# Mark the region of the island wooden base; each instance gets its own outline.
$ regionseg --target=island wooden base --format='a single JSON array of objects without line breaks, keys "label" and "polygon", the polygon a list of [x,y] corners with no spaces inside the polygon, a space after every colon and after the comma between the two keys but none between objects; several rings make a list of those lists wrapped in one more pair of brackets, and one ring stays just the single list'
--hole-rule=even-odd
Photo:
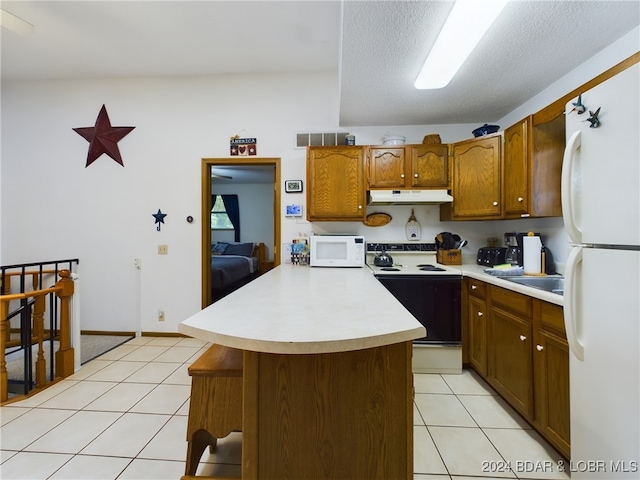
[{"label": "island wooden base", "polygon": [[413,387],[411,367],[412,342],[403,343],[355,351],[327,354],[271,354],[248,351],[244,352],[244,381],[242,474],[244,479],[304,480],[309,479],[381,479],[413,479]]}]

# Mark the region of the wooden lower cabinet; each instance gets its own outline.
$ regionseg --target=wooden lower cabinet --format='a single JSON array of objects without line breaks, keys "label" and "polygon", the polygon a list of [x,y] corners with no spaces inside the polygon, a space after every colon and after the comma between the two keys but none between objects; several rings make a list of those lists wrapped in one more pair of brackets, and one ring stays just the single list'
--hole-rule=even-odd
[{"label": "wooden lower cabinet", "polygon": [[569,349],[565,333],[562,307],[470,278],[466,282],[467,286],[465,312],[466,330],[465,347],[468,363],[554,447],[566,458],[570,458],[569,354]]},{"label": "wooden lower cabinet", "polygon": [[485,288],[484,283],[469,278],[468,301],[468,305],[466,309],[468,321],[468,361],[481,375],[487,376],[487,307],[485,297]]},{"label": "wooden lower cabinet", "polygon": [[533,317],[537,324],[534,333],[533,364],[534,368],[535,422],[547,440],[566,457],[570,459],[570,411],[569,388],[569,349],[563,327],[563,309],[556,305],[540,302],[539,306],[540,314]]},{"label": "wooden lower cabinet", "polygon": [[411,369],[412,345],[410,341],[396,344],[345,352],[318,354],[278,354],[244,351],[243,443],[242,448],[242,479],[279,479],[283,480],[344,479],[413,480],[413,377]]},{"label": "wooden lower cabinet", "polygon": [[523,320],[510,312],[497,308],[491,307],[490,314],[488,335],[489,355],[489,376],[492,386],[517,410],[526,417],[531,418],[533,411],[533,381],[531,323],[528,319]]}]

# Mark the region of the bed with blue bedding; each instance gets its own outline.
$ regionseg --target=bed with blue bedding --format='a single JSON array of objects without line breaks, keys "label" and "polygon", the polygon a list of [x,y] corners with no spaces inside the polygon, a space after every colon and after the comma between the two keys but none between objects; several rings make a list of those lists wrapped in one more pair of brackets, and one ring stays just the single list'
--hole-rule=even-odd
[{"label": "bed with blue bedding", "polygon": [[212,299],[214,301],[228,294],[259,276],[260,272],[260,263],[264,256],[264,244],[244,243],[231,243],[219,242],[212,245],[211,266],[211,277]]}]

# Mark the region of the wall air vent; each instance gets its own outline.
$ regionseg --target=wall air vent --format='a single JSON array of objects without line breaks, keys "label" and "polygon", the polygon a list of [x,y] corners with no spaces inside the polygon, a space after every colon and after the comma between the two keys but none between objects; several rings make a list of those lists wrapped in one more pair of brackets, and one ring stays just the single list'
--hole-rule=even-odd
[{"label": "wall air vent", "polygon": [[295,148],[305,148],[308,146],[328,146],[345,145],[345,140],[349,132],[331,132],[327,133],[319,132],[310,132],[308,133],[296,133],[296,139]]}]

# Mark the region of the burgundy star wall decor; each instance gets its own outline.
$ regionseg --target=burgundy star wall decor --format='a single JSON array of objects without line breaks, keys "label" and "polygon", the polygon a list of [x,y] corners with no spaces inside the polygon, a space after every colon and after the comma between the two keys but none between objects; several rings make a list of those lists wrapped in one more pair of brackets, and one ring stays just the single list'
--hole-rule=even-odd
[{"label": "burgundy star wall decor", "polygon": [[73,130],[87,140],[90,143],[85,168],[89,166],[103,154],[106,154],[124,167],[124,166],[117,143],[136,127],[112,127],[107,112],[105,105],[103,105],[99,113],[94,127],[87,127],[73,128]]}]

